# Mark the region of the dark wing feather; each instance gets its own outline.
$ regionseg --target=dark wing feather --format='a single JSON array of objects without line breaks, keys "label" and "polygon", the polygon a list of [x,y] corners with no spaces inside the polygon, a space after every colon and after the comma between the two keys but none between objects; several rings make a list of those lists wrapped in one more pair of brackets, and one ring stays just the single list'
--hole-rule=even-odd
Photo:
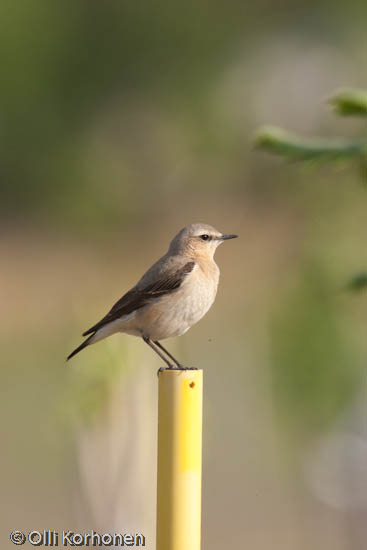
[{"label": "dark wing feather", "polygon": [[195,265],[195,261],[190,261],[173,273],[167,274],[156,281],[141,288],[134,288],[129,291],[117,301],[104,318],[82,334],[85,336],[94,333],[107,324],[145,306],[154,300],[172,292],[179,288],[187,274],[191,272]]}]

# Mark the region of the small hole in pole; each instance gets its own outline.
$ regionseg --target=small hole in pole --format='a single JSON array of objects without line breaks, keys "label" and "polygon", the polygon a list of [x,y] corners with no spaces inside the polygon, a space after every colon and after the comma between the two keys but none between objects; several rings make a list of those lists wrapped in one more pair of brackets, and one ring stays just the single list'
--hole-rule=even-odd
[{"label": "small hole in pole", "polygon": [[194,388],[195,387],[195,383],[193,380],[192,382],[190,382],[189,386],[191,387],[189,388]]}]

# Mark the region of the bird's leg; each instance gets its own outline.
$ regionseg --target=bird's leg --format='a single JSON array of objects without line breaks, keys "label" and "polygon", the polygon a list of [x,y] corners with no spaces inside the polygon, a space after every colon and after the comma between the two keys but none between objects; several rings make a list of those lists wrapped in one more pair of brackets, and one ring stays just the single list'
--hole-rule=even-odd
[{"label": "bird's leg", "polygon": [[176,360],[170,352],[167,351],[159,341],[154,341],[154,344],[160,348],[166,355],[172,359],[179,369],[184,370],[185,370],[185,367]]},{"label": "bird's leg", "polygon": [[158,349],[154,346],[152,342],[148,337],[142,336],[144,342],[148,344],[160,357],[168,366],[168,369],[174,369],[178,367],[174,367]]},{"label": "bird's leg", "polygon": [[173,360],[180,370],[199,370],[195,367],[185,367],[176,360],[170,352],[167,351],[159,341],[154,341],[154,344],[158,346],[163,351]]}]

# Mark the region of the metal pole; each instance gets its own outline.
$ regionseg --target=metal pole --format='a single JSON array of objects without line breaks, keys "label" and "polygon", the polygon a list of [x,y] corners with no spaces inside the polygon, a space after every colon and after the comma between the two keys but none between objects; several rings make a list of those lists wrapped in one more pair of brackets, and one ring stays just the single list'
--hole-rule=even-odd
[{"label": "metal pole", "polygon": [[157,491],[157,550],[200,550],[201,528],[201,479],[202,457],[202,397],[203,375],[202,370],[164,370],[159,373],[158,420],[158,468]]}]

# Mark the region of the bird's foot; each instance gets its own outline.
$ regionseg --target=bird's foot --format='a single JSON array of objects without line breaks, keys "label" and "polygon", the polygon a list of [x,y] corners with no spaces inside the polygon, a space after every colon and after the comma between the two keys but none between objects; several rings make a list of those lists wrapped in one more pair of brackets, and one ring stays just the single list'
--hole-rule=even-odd
[{"label": "bird's foot", "polygon": [[186,367],[180,364],[181,365],[172,365],[172,364],[168,367],[160,367],[157,371],[157,375],[158,377],[160,373],[167,370],[175,370],[179,371],[192,370],[198,370],[198,368],[194,367]]},{"label": "bird's foot", "polygon": [[175,369],[186,371],[184,370],[199,370],[195,367],[191,367],[183,366],[182,364],[178,363],[177,362],[177,367],[176,365]]},{"label": "bird's foot", "polygon": [[166,370],[182,370],[179,367],[172,364],[169,365],[171,366],[165,367],[160,367],[157,371],[157,375],[158,377],[160,373]]}]

